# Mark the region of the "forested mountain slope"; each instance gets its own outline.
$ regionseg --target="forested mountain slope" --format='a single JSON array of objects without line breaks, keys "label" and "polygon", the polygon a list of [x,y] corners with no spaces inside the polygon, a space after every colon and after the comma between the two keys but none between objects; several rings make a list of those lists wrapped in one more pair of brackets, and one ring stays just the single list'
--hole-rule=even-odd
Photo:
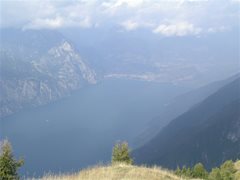
[{"label": "forested mountain slope", "polygon": [[158,164],[165,167],[174,168],[178,165],[192,165],[198,162],[203,162],[208,168],[213,167],[218,165],[227,159],[234,159],[240,157],[240,77],[223,87],[197,105],[175,119],[161,131],[150,141],[138,149],[133,152],[137,163]]}]

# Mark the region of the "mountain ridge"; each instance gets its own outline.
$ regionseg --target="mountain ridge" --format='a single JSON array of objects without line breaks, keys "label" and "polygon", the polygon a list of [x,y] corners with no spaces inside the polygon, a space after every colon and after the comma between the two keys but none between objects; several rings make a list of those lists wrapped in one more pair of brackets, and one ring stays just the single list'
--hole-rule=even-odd
[{"label": "mountain ridge", "polygon": [[0,100],[1,105],[0,112],[1,117],[9,115],[26,107],[33,107],[45,104],[63,97],[69,94],[73,91],[81,88],[89,84],[96,84],[96,74],[81,57],[75,49],[73,44],[68,41],[64,36],[54,31],[40,30],[37,31],[29,30],[24,31],[18,30],[7,31],[1,31],[1,36],[0,55],[1,59]]},{"label": "mountain ridge", "polygon": [[[204,163],[209,168],[219,165],[225,158],[232,159],[237,159],[240,155],[240,136],[238,131],[233,129],[239,127],[240,121],[240,78],[237,79],[221,88],[215,93],[211,95],[200,103],[178,117],[172,121],[150,141],[138,149],[134,151],[135,158],[139,159],[138,163],[142,163],[159,164],[171,168],[176,168],[176,165],[191,165],[199,161]],[[151,154],[151,157],[144,157],[143,154]],[[222,145],[217,148],[213,146],[218,144]],[[219,127],[218,132],[213,128]],[[205,134],[210,134],[215,133],[210,136],[209,137]],[[230,147],[235,150],[230,152]],[[232,122],[232,124],[228,126],[228,122]],[[212,141],[208,140],[212,137]],[[225,132],[225,135],[220,133]],[[225,126],[221,125],[225,123]],[[228,129],[224,128],[228,127]]]},{"label": "mountain ridge", "polygon": [[135,140],[135,147],[139,147],[144,144],[158,134],[158,132],[174,119],[186,112],[195,106],[196,106],[202,101],[209,96],[213,94],[222,87],[240,77],[240,73],[238,73],[231,76],[226,79],[225,79],[208,84],[199,88],[194,89],[190,91],[176,97],[170,102],[162,109],[160,110],[159,115],[150,121],[146,127],[143,131]]}]

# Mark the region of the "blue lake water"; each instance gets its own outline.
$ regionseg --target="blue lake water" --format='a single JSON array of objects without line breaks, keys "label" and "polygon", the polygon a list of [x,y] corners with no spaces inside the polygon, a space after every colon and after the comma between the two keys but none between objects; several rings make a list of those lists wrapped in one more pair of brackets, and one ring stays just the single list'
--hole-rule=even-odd
[{"label": "blue lake water", "polygon": [[105,80],[95,85],[84,88],[74,93],[70,96],[49,104],[37,108],[27,109],[5,118],[1,119],[1,138],[7,137],[11,142],[13,146],[14,152],[17,157],[22,156],[25,160],[25,164],[21,170],[22,174],[30,176],[34,175],[36,176],[41,175],[45,172],[67,172],[75,171],[88,166],[94,165],[101,162],[105,163],[110,162],[112,148],[115,142],[119,140],[127,140],[131,145],[135,138],[142,132],[144,128],[150,120],[158,115],[160,110],[174,97],[184,92],[189,89],[169,84],[165,84],[127,80]]}]

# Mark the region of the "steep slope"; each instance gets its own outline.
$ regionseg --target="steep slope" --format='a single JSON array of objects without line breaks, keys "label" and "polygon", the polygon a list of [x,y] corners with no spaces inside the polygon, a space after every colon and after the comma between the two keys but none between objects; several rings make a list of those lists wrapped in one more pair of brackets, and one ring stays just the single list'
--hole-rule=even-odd
[{"label": "steep slope", "polygon": [[219,81],[214,82],[202,87],[192,90],[189,92],[176,97],[169,103],[163,108],[161,110],[159,113],[159,116],[155,117],[146,127],[143,131],[135,140],[135,146],[138,147],[143,145],[148,141],[158,134],[159,131],[174,119],[176,118],[187,111],[194,106],[198,104],[206,98],[214,93],[220,88],[233,81],[240,77],[240,74],[238,73],[226,79]]},{"label": "steep slope", "polygon": [[174,168],[178,165],[192,165],[198,162],[202,162],[209,168],[218,165],[227,159],[234,159],[240,157],[240,78],[237,79],[226,85],[197,105],[192,108],[188,111],[175,119],[150,141],[140,148],[134,151],[134,156],[137,162],[137,163],[158,164],[162,165],[165,167]]},{"label": "steep slope", "polygon": [[71,91],[76,90],[88,84],[96,83],[95,73],[80,56],[71,43],[58,32],[46,30],[29,30],[25,31],[14,29],[6,29],[1,31],[0,59],[1,63],[0,74],[1,74],[0,85],[0,101],[1,105],[0,112],[1,117],[11,114],[23,108],[41,105],[60,98],[70,93]]}]

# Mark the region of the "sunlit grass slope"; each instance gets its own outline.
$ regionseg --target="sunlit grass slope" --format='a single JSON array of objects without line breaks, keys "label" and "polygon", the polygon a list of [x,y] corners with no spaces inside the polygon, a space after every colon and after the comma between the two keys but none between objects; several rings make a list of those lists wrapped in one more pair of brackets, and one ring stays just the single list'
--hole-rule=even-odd
[{"label": "sunlit grass slope", "polygon": [[[162,169],[159,167],[153,167],[137,166],[129,165],[122,163],[106,166],[98,166],[90,168],[83,170],[78,173],[71,174],[67,175],[48,175],[44,176],[41,180],[186,180],[184,179],[191,180],[188,178],[180,177],[175,175],[173,171],[170,171],[166,169]],[[237,171],[235,174],[235,179],[233,180],[240,180],[240,160],[235,163],[235,167]]]},{"label": "sunlit grass slope", "polygon": [[99,166],[80,171],[80,172],[75,174],[69,175],[54,176],[54,175],[45,176],[42,180],[178,180],[183,179],[173,174],[175,173],[172,172],[167,170],[160,169],[159,167],[155,167],[149,168],[142,166],[135,166],[123,164],[114,164],[116,165],[106,166]]},{"label": "sunlit grass slope", "polygon": [[235,167],[237,171],[235,177],[236,180],[240,180],[240,160],[239,160],[235,163]]}]

